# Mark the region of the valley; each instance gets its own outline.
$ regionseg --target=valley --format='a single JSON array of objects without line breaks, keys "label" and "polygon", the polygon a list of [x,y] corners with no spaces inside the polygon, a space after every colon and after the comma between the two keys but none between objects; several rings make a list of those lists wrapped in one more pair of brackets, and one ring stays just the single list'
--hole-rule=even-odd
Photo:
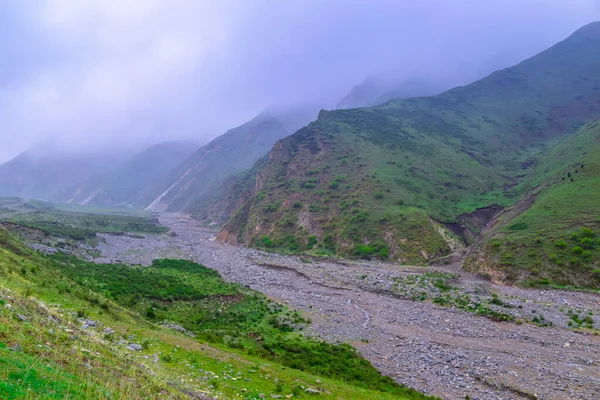
[{"label": "valley", "polygon": [[[247,285],[299,311],[312,320],[309,330],[310,334],[327,340],[351,343],[385,375],[425,393],[445,398],[499,399],[516,398],[594,398],[600,396],[600,378],[596,372],[600,363],[600,341],[597,318],[600,313],[600,296],[595,292],[529,289],[498,285],[464,271],[456,263],[440,267],[410,267],[378,262],[320,260],[274,254],[221,244],[214,241],[215,231],[203,227],[196,221],[177,214],[163,214],[159,221],[171,230],[171,235],[116,236],[101,234],[96,262],[119,262],[148,265],[156,258],[178,258],[194,260],[216,270],[227,280]],[[465,296],[469,296],[466,302],[456,301]]]},{"label": "valley", "polygon": [[[294,399],[298,398],[412,400],[600,399],[600,40],[600,21],[590,22],[512,66],[503,64],[485,76],[475,74],[477,58],[459,59],[461,74],[442,63],[433,70],[418,71],[418,60],[406,54],[406,69],[372,72],[360,84],[350,75],[342,79],[354,82],[345,96],[326,92],[327,74],[312,77],[310,85],[297,77],[302,90],[274,95],[278,80],[296,75],[284,71],[292,53],[284,52],[279,71],[255,92],[231,82],[235,102],[185,82],[186,91],[164,88],[164,100],[179,111],[153,121],[143,107],[109,133],[101,123],[89,132],[77,123],[54,139],[11,133],[8,160],[0,165],[0,399]],[[372,44],[352,47],[352,56],[366,59]],[[187,92],[211,100],[208,108],[184,97]],[[250,80],[265,68],[240,64]],[[382,45],[390,55],[399,43]],[[222,71],[231,75],[237,63]]]}]

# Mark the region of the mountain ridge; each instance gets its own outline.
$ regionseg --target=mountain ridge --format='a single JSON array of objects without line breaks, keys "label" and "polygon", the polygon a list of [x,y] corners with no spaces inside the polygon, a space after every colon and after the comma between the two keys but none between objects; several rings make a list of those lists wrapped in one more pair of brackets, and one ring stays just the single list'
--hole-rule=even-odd
[{"label": "mountain ridge", "polygon": [[289,137],[276,143],[265,166],[255,172],[255,187],[247,189],[247,201],[235,212],[218,237],[222,241],[284,251],[334,254],[346,256],[391,258],[402,262],[425,263],[447,255],[453,250],[444,223],[456,223],[458,217],[491,205],[511,206],[528,192],[523,184],[527,170],[545,150],[600,115],[600,24],[596,23],[585,27],[548,49],[514,66],[495,72],[472,84],[452,89],[437,96],[394,100],[372,107],[344,110],[321,111],[317,120]]}]

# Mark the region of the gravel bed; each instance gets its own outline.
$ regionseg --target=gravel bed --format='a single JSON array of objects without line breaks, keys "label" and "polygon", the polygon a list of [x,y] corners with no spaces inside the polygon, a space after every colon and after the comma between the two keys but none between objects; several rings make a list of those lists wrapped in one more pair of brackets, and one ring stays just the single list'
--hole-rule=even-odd
[{"label": "gravel bed", "polygon": [[[371,262],[344,262],[308,260],[220,244],[214,241],[214,231],[204,228],[185,216],[165,214],[159,220],[176,234],[138,237],[102,235],[97,248],[101,255],[96,262],[122,262],[147,265],[155,258],[182,258],[194,260],[220,272],[225,279],[244,284],[305,313],[313,321],[308,333],[332,342],[339,341],[351,343],[383,373],[408,386],[445,399],[459,399],[468,396],[472,399],[600,399],[600,338],[596,329],[600,327],[600,296],[596,293],[527,289],[496,285],[461,270],[459,265],[421,268]],[[511,316],[511,322],[500,322],[452,304],[438,305],[431,300],[443,296],[468,296],[469,302]],[[594,325],[578,324],[587,315]],[[435,280],[443,277],[444,286]]]}]

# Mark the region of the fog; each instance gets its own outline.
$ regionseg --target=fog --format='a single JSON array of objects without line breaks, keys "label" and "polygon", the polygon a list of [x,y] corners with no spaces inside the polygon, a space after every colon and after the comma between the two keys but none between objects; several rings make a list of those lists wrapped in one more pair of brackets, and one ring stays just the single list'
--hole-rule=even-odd
[{"label": "fog", "polygon": [[210,0],[34,0],[0,2],[0,162],[6,161],[27,148],[50,138],[67,148],[76,149],[142,145],[164,140],[190,137],[202,142],[248,120],[268,106],[312,103],[329,108],[369,74],[392,72],[406,78],[417,76],[438,80],[450,85],[465,84],[492,71],[511,65],[552,45],[586,23],[600,19],[600,0],[485,0]]}]

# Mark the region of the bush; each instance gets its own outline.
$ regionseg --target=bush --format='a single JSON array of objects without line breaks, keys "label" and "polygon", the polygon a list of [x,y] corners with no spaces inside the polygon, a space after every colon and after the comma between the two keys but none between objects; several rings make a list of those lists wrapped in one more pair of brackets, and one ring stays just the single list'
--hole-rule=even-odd
[{"label": "bush", "polygon": [[559,248],[564,248],[568,245],[567,244],[564,240],[560,239],[562,240],[559,240],[555,242],[555,246]]},{"label": "bush", "polygon": [[594,231],[589,228],[585,227],[583,227],[580,234],[582,238],[594,238],[596,235]]},{"label": "bush", "polygon": [[510,226],[509,227],[510,230],[524,230],[528,228],[528,224],[523,222],[519,223],[517,223]]},{"label": "bush", "polygon": [[574,246],[576,247],[573,247],[572,252],[574,254],[582,254],[583,250],[582,247],[578,246]]},{"label": "bush", "polygon": [[368,259],[375,256],[382,259],[386,259],[389,255],[389,250],[387,245],[379,243],[374,243],[366,245],[356,245],[353,250],[353,255],[357,256],[361,258]]},{"label": "bush", "polygon": [[383,197],[383,192],[382,194],[381,190],[376,190],[378,191],[375,191],[374,195],[373,195],[375,199],[382,199]]},{"label": "bush", "polygon": [[156,316],[154,309],[151,307],[149,307],[146,311],[145,313],[146,317],[152,320],[153,320],[157,317]]},{"label": "bush", "polygon": [[596,246],[596,242],[594,239],[587,237],[585,237],[580,240],[580,242],[581,246],[586,249],[591,249],[595,247]]},{"label": "bush", "polygon": [[258,241],[258,245],[264,247],[268,248],[272,248],[275,247],[275,244],[272,239],[271,239],[267,236],[262,236]]},{"label": "bush", "polygon": [[591,261],[593,257],[592,252],[588,250],[586,250],[582,252],[581,256],[582,260],[587,261]]}]

